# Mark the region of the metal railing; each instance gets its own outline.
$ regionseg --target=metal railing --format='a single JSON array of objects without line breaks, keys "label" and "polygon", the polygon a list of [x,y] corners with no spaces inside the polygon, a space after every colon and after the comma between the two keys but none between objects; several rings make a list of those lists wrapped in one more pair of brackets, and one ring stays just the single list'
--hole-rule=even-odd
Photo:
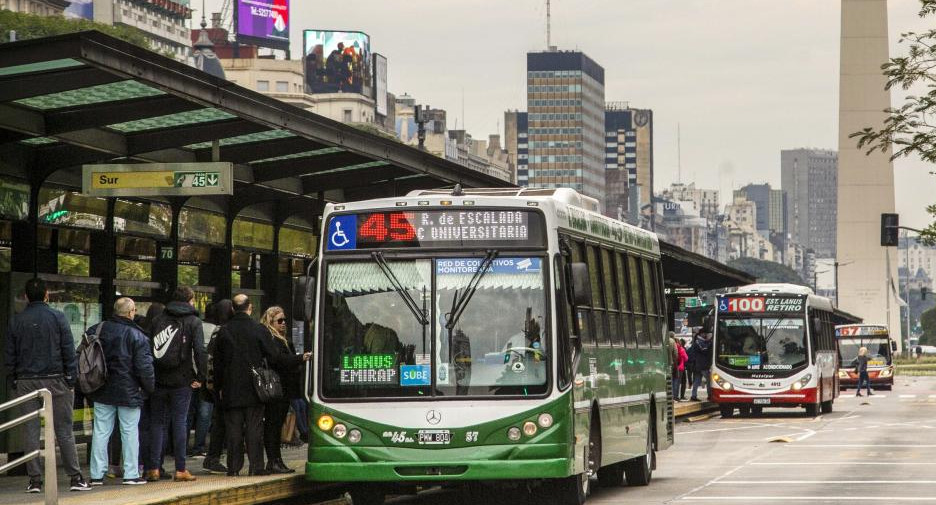
[{"label": "metal railing", "polygon": [[46,505],[53,505],[57,503],[56,453],[55,448],[55,440],[52,411],[52,393],[47,389],[40,389],[0,405],[0,412],[8,410],[33,400],[42,399],[42,406],[37,410],[30,412],[0,425],[0,433],[7,430],[35,419],[41,418],[44,422],[43,433],[45,441],[45,447],[31,452],[21,457],[0,466],[0,473],[44,455],[44,481],[43,486]]}]

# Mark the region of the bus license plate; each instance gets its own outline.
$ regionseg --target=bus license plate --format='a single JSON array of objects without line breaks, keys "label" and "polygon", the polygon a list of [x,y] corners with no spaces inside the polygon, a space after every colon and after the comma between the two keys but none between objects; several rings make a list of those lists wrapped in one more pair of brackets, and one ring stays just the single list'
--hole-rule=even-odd
[{"label": "bus license plate", "polygon": [[447,430],[420,430],[418,433],[418,443],[421,445],[448,445],[451,441],[451,433]]},{"label": "bus license plate", "polygon": [[759,405],[763,405],[767,404],[768,406],[771,402],[771,398],[756,398],[754,399],[753,400],[753,404]]}]

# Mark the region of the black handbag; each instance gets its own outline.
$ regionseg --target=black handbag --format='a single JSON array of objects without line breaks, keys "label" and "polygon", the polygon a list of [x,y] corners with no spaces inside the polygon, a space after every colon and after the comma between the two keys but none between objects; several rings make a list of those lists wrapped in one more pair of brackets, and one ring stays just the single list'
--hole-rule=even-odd
[{"label": "black handbag", "polygon": [[254,389],[261,402],[266,403],[280,399],[284,397],[282,382],[279,374],[267,365],[266,360],[259,366],[251,367],[251,371]]}]

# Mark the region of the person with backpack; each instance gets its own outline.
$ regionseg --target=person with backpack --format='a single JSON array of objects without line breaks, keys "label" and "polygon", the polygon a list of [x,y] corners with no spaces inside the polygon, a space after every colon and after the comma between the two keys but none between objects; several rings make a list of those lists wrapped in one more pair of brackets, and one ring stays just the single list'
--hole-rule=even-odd
[{"label": "person with backpack", "polygon": [[203,383],[207,362],[202,324],[194,305],[194,292],[189,286],[178,286],[164,312],[153,322],[151,343],[156,373],[156,388],[151,398],[150,461],[145,463],[145,478],[149,481],[158,481],[160,477],[160,464],[168,425],[171,418],[173,448],[175,463],[174,481],[192,481],[196,479],[186,468],[186,452],[188,433],[187,418],[193,390],[200,388]]},{"label": "person with backpack", "polygon": [[[204,398],[212,407],[207,451],[203,466],[204,472],[223,475],[227,473],[227,468],[220,460],[225,444],[225,426],[223,413],[215,386],[214,367],[214,352],[218,341],[217,336],[221,328],[226,324],[233,314],[232,303],[230,299],[222,299],[211,306],[211,328],[206,327],[208,362],[204,392]],[[198,431],[196,427],[196,445],[199,441]]]},{"label": "person with backpack", "polygon": [[708,376],[712,363],[712,356],[713,352],[712,345],[711,334],[700,330],[700,334],[694,341],[689,351],[689,360],[692,364],[693,370],[693,380],[690,401],[699,401],[697,393],[703,378],[706,378],[707,384],[710,380]]},{"label": "person with backpack", "polygon": [[[34,278],[26,282],[24,290],[29,303],[24,310],[12,318],[6,340],[5,359],[5,368],[10,375],[7,383],[12,384],[17,398],[47,388],[52,394],[52,413],[55,436],[60,448],[63,467],[70,478],[70,491],[86,491],[92,489],[81,474],[73,432],[73,415],[74,389],[77,373],[77,363],[74,339],[68,322],[64,313],[49,307],[47,286],[43,280]],[[26,493],[41,493],[43,484],[42,462],[38,457],[25,463],[29,480]],[[29,453],[40,449],[40,423],[37,417],[25,423],[24,452]],[[23,412],[39,410],[42,401],[38,399],[22,405]]]},{"label": "person with backpack", "polygon": [[[108,467],[108,442],[114,429],[115,420],[119,421],[123,464],[123,484],[128,485],[146,484],[146,480],[140,477],[138,462],[139,441],[138,426],[145,396],[155,390],[155,377],[148,337],[132,320],[136,312],[135,302],[130,298],[122,297],[115,302],[114,314],[111,318],[88,329],[85,336],[93,335],[101,349],[106,367],[106,372],[103,384],[91,384],[82,379],[82,389],[94,403],[94,415],[91,454],[90,485],[95,486],[103,485],[105,472]],[[92,339],[86,337],[80,355],[95,347],[86,344]],[[84,373],[79,365],[79,374]],[[79,355],[83,362],[85,356]]]}]

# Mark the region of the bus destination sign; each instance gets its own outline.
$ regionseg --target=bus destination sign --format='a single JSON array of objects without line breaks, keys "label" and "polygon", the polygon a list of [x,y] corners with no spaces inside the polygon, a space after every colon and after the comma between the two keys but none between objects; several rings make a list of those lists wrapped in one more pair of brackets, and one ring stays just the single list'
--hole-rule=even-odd
[{"label": "bus destination sign", "polygon": [[326,251],[385,248],[413,247],[537,245],[533,241],[542,242],[540,226],[531,227],[531,221],[539,224],[539,219],[531,219],[531,212],[523,210],[428,210],[424,211],[388,211],[338,215],[330,218],[327,230]]},{"label": "bus destination sign", "polygon": [[804,299],[799,297],[782,297],[751,296],[747,297],[720,297],[718,304],[718,309],[720,313],[750,313],[793,312],[802,312],[804,309]]},{"label": "bus destination sign", "polygon": [[883,336],[887,336],[889,333],[888,328],[883,326],[863,325],[848,325],[846,326],[841,326],[836,328],[836,336],[843,337]]},{"label": "bus destination sign", "polygon": [[340,360],[340,385],[398,385],[398,371],[396,365],[396,358],[394,354],[359,354],[355,355],[343,355]]}]

